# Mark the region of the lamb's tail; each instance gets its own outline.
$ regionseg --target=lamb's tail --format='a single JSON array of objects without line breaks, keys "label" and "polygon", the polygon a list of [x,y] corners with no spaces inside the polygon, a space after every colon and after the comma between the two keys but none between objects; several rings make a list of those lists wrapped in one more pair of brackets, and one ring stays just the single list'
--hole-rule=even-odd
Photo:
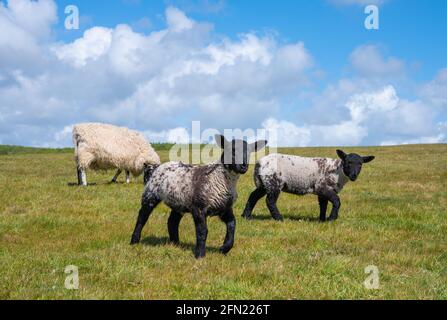
[{"label": "lamb's tail", "polygon": [[153,173],[159,166],[159,164],[145,164],[144,167],[144,184],[146,185],[150,179],[153,174]]}]

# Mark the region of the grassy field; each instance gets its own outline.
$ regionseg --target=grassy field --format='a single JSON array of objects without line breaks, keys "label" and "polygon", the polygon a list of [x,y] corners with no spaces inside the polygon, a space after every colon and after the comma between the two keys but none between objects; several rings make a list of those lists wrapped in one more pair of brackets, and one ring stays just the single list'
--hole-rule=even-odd
[{"label": "grassy field", "polygon": [[[376,160],[365,166],[358,181],[347,185],[341,194],[342,204],[339,220],[334,223],[317,223],[318,207],[315,196],[300,197],[283,194],[278,205],[285,218],[285,223],[272,222],[263,199],[256,208],[254,221],[245,221],[240,216],[249,194],[253,189],[252,170],[240,179],[239,198],[235,206],[237,217],[236,245],[227,257],[217,253],[225,235],[225,225],[217,218],[210,218],[207,257],[199,261],[194,260],[192,250],[195,240],[193,221],[190,215],[183,220],[180,229],[181,247],[167,244],[167,229],[168,207],[158,206],[143,231],[142,244],[132,247],[128,245],[139,207],[142,186],[141,177],[130,184],[107,184],[114,172],[88,173],[88,181],[95,184],[85,188],[74,186],[76,175],[72,152],[63,151],[11,150],[7,146],[0,149],[0,170],[0,299],[9,299],[275,299],[447,299],[447,145],[412,146],[369,148],[346,148],[350,151],[376,156]],[[335,156],[335,148],[294,148],[280,151],[294,154],[316,156]],[[380,287],[376,290],[367,290],[363,283],[367,275],[364,271],[368,265],[378,266],[380,273]],[[79,269],[79,290],[67,290],[64,286],[66,265],[76,265]],[[167,147],[159,153],[167,161]]]}]

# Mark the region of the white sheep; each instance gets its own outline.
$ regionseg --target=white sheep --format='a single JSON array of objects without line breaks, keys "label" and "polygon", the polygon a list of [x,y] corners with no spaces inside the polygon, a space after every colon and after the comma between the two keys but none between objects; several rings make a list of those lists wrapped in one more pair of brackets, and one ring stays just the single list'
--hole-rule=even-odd
[{"label": "white sheep", "polygon": [[272,216],[276,220],[283,220],[283,219],[276,205],[278,199],[281,191],[297,195],[314,194],[318,196],[320,211],[320,220],[325,221],[328,202],[330,201],[333,206],[329,219],[330,221],[338,219],[338,214],[341,204],[338,194],[349,180],[355,181],[360,173],[363,163],[367,163],[373,160],[375,156],[369,156],[363,157],[357,154],[347,154],[340,150],[336,150],[340,159],[322,158],[312,158],[278,154],[272,154],[262,158],[256,163],[254,177],[257,189],[251,193],[242,216],[248,219],[252,218],[252,212],[257,202],[267,194],[267,206]]},{"label": "white sheep", "polygon": [[236,223],[232,207],[237,196],[236,185],[240,175],[247,173],[250,153],[262,150],[268,141],[263,140],[249,144],[245,141],[239,140],[227,141],[222,135],[216,135],[216,141],[223,150],[220,160],[215,163],[204,165],[187,165],[180,162],[170,162],[157,166],[148,166],[145,171],[145,179],[147,183],[142,198],[142,204],[131,240],[131,245],[140,242],[141,232],[150,215],[157,205],[162,201],[172,209],[168,222],[170,241],[176,244],[179,240],[178,227],[184,213],[188,212],[192,213],[196,229],[196,237],[195,258],[201,258],[205,256],[205,245],[208,232],[206,220],[208,216],[217,215],[226,225],[227,231],[224,243],[220,250],[224,254],[228,253],[233,246],[234,241],[235,223]]},{"label": "white sheep", "polygon": [[122,127],[98,123],[86,123],[84,124],[78,124],[73,127],[73,141],[75,148],[75,159],[77,164],[78,180],[78,184],[85,186],[87,185],[85,169],[98,170],[118,169],[112,181],[115,183],[122,170],[126,170],[126,182],[129,183],[129,176],[131,172],[136,178],[143,172],[145,165],[160,164],[160,158],[141,133]]}]

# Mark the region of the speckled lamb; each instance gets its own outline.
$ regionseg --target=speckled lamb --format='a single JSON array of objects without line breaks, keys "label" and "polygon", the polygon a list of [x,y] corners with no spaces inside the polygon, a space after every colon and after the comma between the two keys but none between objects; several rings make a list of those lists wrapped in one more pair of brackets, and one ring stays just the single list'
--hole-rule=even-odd
[{"label": "speckled lamb", "polygon": [[247,173],[250,153],[261,150],[268,142],[263,140],[250,144],[241,140],[227,141],[222,135],[216,135],[216,142],[223,150],[220,160],[215,163],[204,165],[187,165],[180,162],[171,162],[156,166],[148,166],[145,175],[146,185],[142,198],[142,204],[130,244],[137,244],[140,240],[142,230],[154,208],[162,201],[172,209],[168,222],[169,240],[177,245],[179,241],[178,227],[184,213],[191,212],[195,223],[197,243],[194,252],[197,259],[205,256],[205,245],[208,233],[206,220],[208,216],[218,215],[226,225],[227,232],[224,243],[220,250],[224,255],[230,251],[234,244],[235,222],[232,206],[237,197],[236,186],[240,175]]},{"label": "speckled lamb", "polygon": [[373,160],[375,156],[369,156],[363,157],[357,154],[347,154],[340,150],[336,150],[340,159],[322,158],[311,158],[279,154],[272,154],[262,158],[256,163],[254,175],[255,182],[257,189],[251,193],[242,216],[248,219],[252,218],[252,212],[257,202],[267,194],[267,206],[272,216],[276,220],[284,220],[276,205],[278,199],[281,191],[297,195],[314,194],[318,196],[320,211],[320,221],[326,221],[326,213],[329,200],[333,205],[331,213],[328,220],[337,220],[341,203],[338,194],[349,180],[355,181],[360,173],[363,163],[367,163]]}]

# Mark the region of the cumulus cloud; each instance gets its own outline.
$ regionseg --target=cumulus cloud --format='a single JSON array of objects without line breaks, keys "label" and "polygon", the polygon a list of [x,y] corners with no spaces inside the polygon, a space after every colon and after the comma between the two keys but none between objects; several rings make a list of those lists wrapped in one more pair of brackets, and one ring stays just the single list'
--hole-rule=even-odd
[{"label": "cumulus cloud", "polygon": [[[159,137],[170,137],[169,128],[189,127],[192,120],[201,120],[205,126],[221,129],[236,126],[243,127],[259,125],[265,114],[279,109],[282,94],[289,92],[306,83],[306,71],[312,67],[312,58],[302,42],[282,44],[275,36],[250,33],[241,34],[238,39],[216,37],[210,24],[195,21],[186,16],[184,12],[174,7],[168,7],[165,12],[166,28],[146,34],[135,31],[131,26],[124,24],[111,28],[96,26],[85,31],[83,36],[69,43],[46,41],[47,37],[56,19],[56,7],[54,1],[46,0],[30,3],[41,18],[34,18],[32,25],[25,25],[21,20],[14,18],[19,11],[28,10],[28,1],[9,1],[7,6],[0,6],[0,24],[4,34],[14,34],[14,43],[7,37],[0,36],[1,72],[0,89],[1,139],[10,143],[43,145],[48,144],[58,145],[67,140],[60,132],[66,133],[66,127],[76,122],[93,121],[108,122],[154,133],[159,132]],[[11,43],[17,47],[17,53],[11,53]],[[20,52],[27,52],[23,59],[17,59]],[[16,4],[25,5],[21,10]]]},{"label": "cumulus cloud", "polygon": [[[436,115],[428,106],[419,100],[411,101],[399,98],[394,86],[388,85],[378,90],[352,94],[342,107],[347,111],[344,118],[335,123],[325,124],[306,124],[298,125],[291,122],[272,118],[267,119],[263,124],[264,129],[276,131],[277,137],[277,146],[352,146],[365,144],[383,145],[417,143],[437,143],[445,141],[445,124],[440,124],[434,128],[433,123]],[[388,139],[391,137],[400,137],[397,139]]]},{"label": "cumulus cloud", "polygon": [[77,67],[82,67],[86,65],[89,60],[96,60],[106,53],[110,49],[112,38],[112,30],[107,28],[99,27],[95,27],[85,31],[83,37],[74,41],[75,42],[69,44],[55,45],[52,49],[58,58],[59,60],[68,62]]}]

